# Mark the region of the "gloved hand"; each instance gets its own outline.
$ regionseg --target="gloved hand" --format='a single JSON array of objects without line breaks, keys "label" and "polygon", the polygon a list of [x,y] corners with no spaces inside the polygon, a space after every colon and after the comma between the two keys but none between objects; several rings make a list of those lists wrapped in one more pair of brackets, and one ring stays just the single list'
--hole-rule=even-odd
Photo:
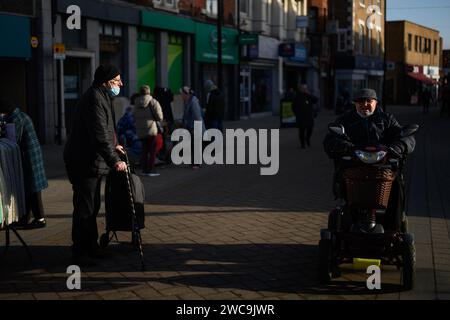
[{"label": "gloved hand", "polygon": [[342,140],[336,145],[335,152],[338,153],[349,153],[352,149],[354,146],[354,144],[346,140]]},{"label": "gloved hand", "polygon": [[394,151],[400,155],[404,155],[406,151],[406,147],[404,143],[400,141],[395,143],[394,143],[390,145],[390,148],[394,150]]}]

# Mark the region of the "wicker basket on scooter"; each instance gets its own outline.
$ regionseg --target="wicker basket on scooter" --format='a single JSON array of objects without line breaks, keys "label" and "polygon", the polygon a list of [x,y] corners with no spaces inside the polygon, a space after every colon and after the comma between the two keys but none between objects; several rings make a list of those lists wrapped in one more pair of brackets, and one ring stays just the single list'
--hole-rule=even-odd
[{"label": "wicker basket on scooter", "polygon": [[346,185],[347,203],[349,206],[361,208],[387,208],[390,194],[395,175],[393,170],[374,167],[356,167],[344,170],[343,177]]}]

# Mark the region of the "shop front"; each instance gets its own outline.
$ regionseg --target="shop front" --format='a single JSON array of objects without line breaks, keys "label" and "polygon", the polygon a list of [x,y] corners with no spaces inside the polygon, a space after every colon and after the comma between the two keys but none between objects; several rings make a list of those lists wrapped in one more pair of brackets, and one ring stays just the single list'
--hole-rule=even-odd
[{"label": "shop front", "polygon": [[[208,80],[212,80],[216,85],[218,82],[218,71],[217,67],[218,59],[218,38],[217,29],[215,25],[200,23],[196,23],[195,46],[195,61],[197,62],[195,78],[195,87],[199,96],[205,101],[204,83]],[[239,51],[238,34],[237,30],[228,28],[222,28],[222,47],[223,77],[223,92],[225,99],[225,119],[234,119],[236,114],[240,111],[238,110],[239,93],[237,83],[239,76],[238,70],[239,58]]]},{"label": "shop front", "polygon": [[241,101],[241,116],[245,117],[268,113],[273,114],[278,114],[279,110],[280,93],[283,86],[281,79],[283,72],[283,64],[278,54],[279,40],[269,37],[259,35],[257,44],[248,45],[243,56],[243,62],[241,66],[241,92],[246,93],[245,101]]},{"label": "shop front", "polygon": [[401,98],[405,104],[416,105],[421,104],[421,98],[422,94],[425,89],[429,90],[435,99],[437,95],[439,76],[439,68],[437,67],[409,65],[405,66],[405,74],[402,89],[400,92]]},{"label": "shop front", "polygon": [[137,60],[138,64],[137,80],[138,86],[145,84],[149,85],[153,88],[156,86],[168,88],[174,93],[177,94],[182,86],[191,84],[191,66],[189,62],[192,61],[191,49],[191,40],[195,33],[196,29],[196,24],[193,20],[165,13],[146,11],[141,11],[141,25],[139,29]]}]

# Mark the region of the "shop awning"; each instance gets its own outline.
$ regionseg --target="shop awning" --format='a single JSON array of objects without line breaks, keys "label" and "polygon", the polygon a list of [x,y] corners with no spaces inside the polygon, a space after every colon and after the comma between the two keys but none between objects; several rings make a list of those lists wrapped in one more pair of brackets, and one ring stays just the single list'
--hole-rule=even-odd
[{"label": "shop awning", "polygon": [[414,79],[422,82],[429,85],[433,85],[436,84],[436,80],[429,78],[425,75],[421,73],[419,73],[407,72],[408,76]]}]

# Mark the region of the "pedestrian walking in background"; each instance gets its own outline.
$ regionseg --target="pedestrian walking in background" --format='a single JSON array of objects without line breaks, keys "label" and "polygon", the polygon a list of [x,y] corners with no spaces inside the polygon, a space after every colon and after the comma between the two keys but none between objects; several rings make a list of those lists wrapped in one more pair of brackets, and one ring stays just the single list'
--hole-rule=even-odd
[{"label": "pedestrian walking in background", "polygon": [[311,146],[311,138],[313,131],[314,124],[314,120],[316,116],[316,111],[314,105],[318,102],[318,98],[310,94],[307,85],[300,84],[293,103],[293,110],[296,117],[296,123],[299,130],[299,135],[301,146],[303,149]]},{"label": "pedestrian walking in background", "polygon": [[445,76],[444,81],[444,82],[441,88],[440,95],[441,107],[440,116],[443,117],[445,112],[447,112],[447,115],[450,116],[450,87],[449,78]]},{"label": "pedestrian walking in background", "polygon": [[94,263],[93,258],[104,258],[103,254],[99,251],[98,238],[98,232],[96,219],[101,206],[101,184],[103,177],[107,175],[111,169],[126,172],[127,164],[121,160],[119,155],[124,153],[123,147],[118,144],[115,125],[115,119],[112,98],[118,96],[123,85],[119,70],[113,66],[101,66],[96,69],[93,84],[82,97],[75,111],[72,126],[72,131],[68,138],[64,152],[64,159],[68,176],[73,188],[73,202],[74,210],[73,214],[72,237],[73,242],[72,251],[74,264],[83,265],[90,265]]},{"label": "pedestrian walking in background", "polygon": [[[28,229],[42,228],[46,226],[45,214],[42,201],[42,191],[48,187],[48,183],[45,172],[44,164],[41,147],[32,121],[30,117],[12,104],[9,100],[0,99],[0,113],[6,123],[14,124],[15,128],[16,141],[19,146],[21,151],[26,201],[26,216],[25,220],[19,222],[19,226]],[[34,218],[30,223],[29,220],[32,213]]]},{"label": "pedestrian walking in background", "polygon": [[137,136],[135,120],[133,113],[135,103],[135,99],[140,95],[136,93],[130,99],[130,105],[125,110],[125,112],[118,122],[117,127],[117,132],[119,139],[119,144],[122,145],[134,161],[135,163],[139,162],[140,158],[142,154],[142,144],[141,140]]},{"label": "pedestrian walking in background", "polygon": [[174,119],[172,107],[172,103],[174,99],[174,96],[171,90],[168,88],[166,88],[156,86],[153,92],[153,96],[159,103],[162,109],[164,122],[165,126],[164,133],[170,135],[174,129]]},{"label": "pedestrian walking in background", "polygon": [[212,80],[207,80],[205,84],[206,96],[206,103],[205,124],[208,129],[217,129],[223,132],[223,124],[225,104],[223,95],[219,88],[216,86]]},{"label": "pedestrian walking in background", "polygon": [[143,175],[152,176],[152,177],[161,175],[154,170],[157,155],[162,146],[162,136],[163,130],[161,124],[163,120],[163,111],[159,103],[151,94],[151,90],[149,86],[145,85],[140,88],[140,96],[136,98],[135,103],[134,114],[136,125],[137,137],[142,140],[143,150],[141,159],[141,163]]},{"label": "pedestrian walking in background", "polygon": [[199,169],[201,166],[194,164],[194,128],[195,122],[201,122],[202,126],[202,132],[205,132],[206,130],[203,114],[198,98],[195,95],[193,90],[189,86],[185,86],[180,89],[181,96],[184,103],[183,126],[190,132],[191,136],[191,165],[193,169]]},{"label": "pedestrian walking in background", "polygon": [[431,101],[432,97],[431,93],[428,88],[425,88],[422,93],[422,99],[423,110],[423,114],[427,114],[429,112],[429,108]]}]

